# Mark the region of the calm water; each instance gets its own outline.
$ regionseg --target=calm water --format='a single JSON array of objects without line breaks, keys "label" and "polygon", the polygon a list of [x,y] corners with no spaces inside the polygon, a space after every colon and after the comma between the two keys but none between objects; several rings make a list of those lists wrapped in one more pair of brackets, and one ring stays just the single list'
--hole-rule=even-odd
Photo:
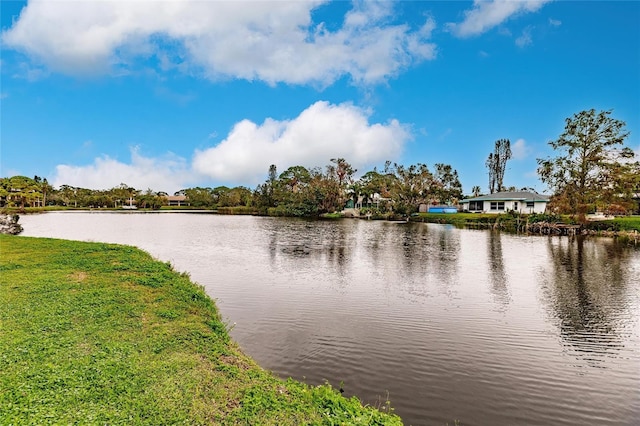
[{"label": "calm water", "polygon": [[406,224],[354,220],[320,221],[172,213],[50,213],[21,217],[25,235],[133,244],[187,272],[215,298],[225,320],[236,324],[231,335],[266,369],[315,384],[328,380],[373,405],[388,398],[407,425],[441,425],[458,420],[465,425],[640,425],[640,248],[620,246],[611,240],[508,235],[484,231],[461,230],[446,225]]}]

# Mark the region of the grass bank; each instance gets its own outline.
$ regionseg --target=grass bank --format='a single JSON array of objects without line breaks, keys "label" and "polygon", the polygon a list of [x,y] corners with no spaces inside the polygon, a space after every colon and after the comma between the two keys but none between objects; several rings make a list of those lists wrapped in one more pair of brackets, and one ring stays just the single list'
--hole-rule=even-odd
[{"label": "grass bank", "polygon": [[167,264],[154,260],[146,253],[129,246],[0,235],[0,390],[0,424],[223,424],[260,425],[341,424],[403,424],[397,415],[386,413],[388,402],[378,409],[362,405],[356,397],[346,398],[329,385],[311,386],[291,380],[282,380],[261,368],[231,340],[212,300],[184,274],[177,273]]}]

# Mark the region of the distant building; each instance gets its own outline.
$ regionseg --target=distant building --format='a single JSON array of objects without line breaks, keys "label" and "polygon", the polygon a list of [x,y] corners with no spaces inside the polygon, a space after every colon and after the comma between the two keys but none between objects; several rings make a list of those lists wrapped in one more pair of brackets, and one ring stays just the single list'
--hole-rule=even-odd
[{"label": "distant building", "polygon": [[548,201],[550,196],[524,191],[516,192],[500,192],[462,200],[461,202],[462,210],[467,212],[498,213],[503,213],[511,211],[528,214],[533,213],[545,213]]},{"label": "distant building", "polygon": [[344,208],[350,209],[373,208],[380,208],[380,204],[388,200],[388,199],[381,197],[379,193],[375,193],[370,196],[359,195],[355,201],[351,198],[346,201]]},{"label": "distant building", "polygon": [[189,204],[187,197],[183,195],[174,195],[172,196],[166,196],[168,206],[188,206]]}]

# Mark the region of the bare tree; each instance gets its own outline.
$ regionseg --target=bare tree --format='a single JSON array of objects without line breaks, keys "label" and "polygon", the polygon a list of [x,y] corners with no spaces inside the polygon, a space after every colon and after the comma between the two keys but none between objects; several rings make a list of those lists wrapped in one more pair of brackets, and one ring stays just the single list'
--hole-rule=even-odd
[{"label": "bare tree", "polygon": [[501,191],[504,189],[503,181],[507,162],[512,156],[509,139],[500,139],[495,142],[494,152],[490,153],[485,163],[489,172],[489,190],[491,194]]}]

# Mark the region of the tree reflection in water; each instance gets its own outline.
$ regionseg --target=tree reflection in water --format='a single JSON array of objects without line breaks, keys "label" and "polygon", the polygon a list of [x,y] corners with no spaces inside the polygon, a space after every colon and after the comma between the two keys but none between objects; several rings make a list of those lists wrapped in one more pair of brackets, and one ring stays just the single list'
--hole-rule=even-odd
[{"label": "tree reflection in water", "polygon": [[627,275],[631,250],[612,240],[594,241],[577,236],[573,237],[549,238],[547,245],[553,270],[545,274],[545,295],[552,313],[557,318],[561,335],[566,347],[571,349],[577,356],[594,366],[598,366],[605,356],[615,356],[624,346],[624,342],[629,338],[623,324],[628,323],[630,312],[629,297],[625,295],[627,284],[631,278]]},{"label": "tree reflection in water", "polygon": [[488,255],[491,285],[492,283],[491,292],[496,302],[497,302],[498,310],[503,312],[507,309],[511,298],[509,292],[508,284],[509,278],[505,270],[501,234],[497,231],[488,231]]}]

